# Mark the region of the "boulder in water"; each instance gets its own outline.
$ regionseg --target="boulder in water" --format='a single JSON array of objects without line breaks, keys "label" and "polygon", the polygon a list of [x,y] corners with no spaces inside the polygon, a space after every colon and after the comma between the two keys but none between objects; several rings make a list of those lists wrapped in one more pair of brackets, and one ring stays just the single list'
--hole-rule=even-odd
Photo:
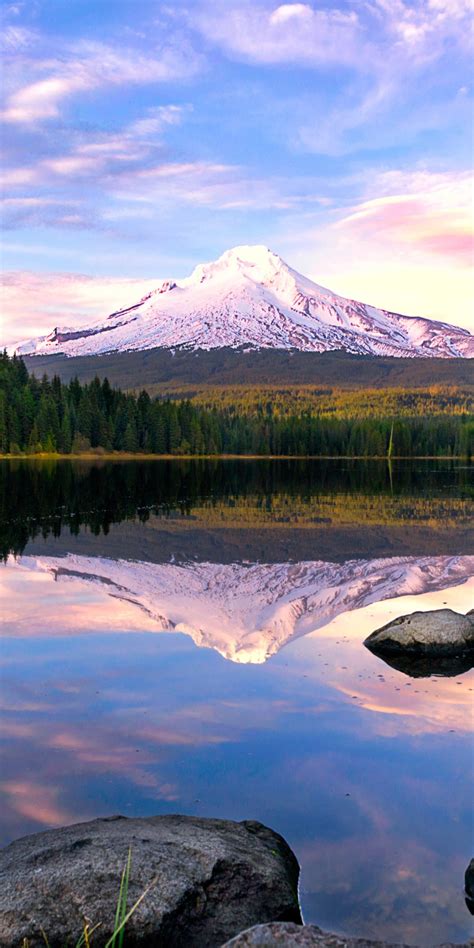
[{"label": "boulder in water", "polygon": [[474,613],[460,614],[448,609],[442,609],[426,612],[416,612],[396,619],[372,633],[364,642],[365,646],[392,666],[414,677],[420,677],[432,674],[455,675],[471,669],[474,659]]}]

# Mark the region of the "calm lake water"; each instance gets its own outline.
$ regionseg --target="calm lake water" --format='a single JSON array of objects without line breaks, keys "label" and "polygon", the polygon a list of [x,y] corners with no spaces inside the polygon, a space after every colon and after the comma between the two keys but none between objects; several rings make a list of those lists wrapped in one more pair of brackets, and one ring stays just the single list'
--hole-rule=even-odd
[{"label": "calm lake water", "polygon": [[2,842],[48,827],[109,814],[143,815],[176,812],[237,819],[258,819],[285,835],[301,863],[301,898],[305,920],[342,933],[420,944],[466,940],[472,928],[463,896],[463,874],[472,853],[472,671],[450,677],[411,677],[375,658],[361,645],[365,636],[391,618],[419,608],[450,607],[465,611],[474,605],[473,469],[461,464],[266,461],[212,462],[0,462],[0,586],[2,634]]}]

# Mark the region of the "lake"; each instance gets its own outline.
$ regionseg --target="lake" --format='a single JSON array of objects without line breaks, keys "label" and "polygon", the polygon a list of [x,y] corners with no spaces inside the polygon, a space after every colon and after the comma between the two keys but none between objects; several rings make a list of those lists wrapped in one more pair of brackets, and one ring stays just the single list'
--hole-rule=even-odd
[{"label": "lake", "polygon": [[414,678],[374,657],[361,643],[368,634],[399,614],[445,605],[465,612],[474,605],[473,468],[459,462],[268,461],[98,461],[0,461],[0,582],[2,635],[2,843],[51,826],[117,813],[136,816],[175,812],[236,819],[259,819],[285,836],[302,866],[300,893],[305,920],[341,933],[423,945],[467,939],[472,928],[463,895],[463,875],[472,853],[472,712],[473,672]]}]

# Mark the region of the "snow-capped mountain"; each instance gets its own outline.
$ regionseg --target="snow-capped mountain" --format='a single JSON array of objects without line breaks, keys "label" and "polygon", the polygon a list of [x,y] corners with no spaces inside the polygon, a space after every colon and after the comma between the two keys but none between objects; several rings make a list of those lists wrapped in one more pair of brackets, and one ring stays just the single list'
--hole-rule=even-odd
[{"label": "snow-capped mountain", "polygon": [[102,586],[110,596],[136,604],[157,622],[157,630],[177,631],[190,635],[196,645],[215,649],[225,658],[238,663],[263,663],[291,640],[323,627],[338,615],[386,599],[438,590],[461,584],[474,575],[474,556],[400,557],[366,560],[351,560],[341,563],[322,561],[304,561],[293,563],[244,563],[222,564],[190,561],[160,564],[138,561],[117,560],[69,554],[64,557],[22,557],[21,565],[30,569],[47,571],[58,581],[83,580]]},{"label": "snow-capped mountain", "polygon": [[225,252],[216,262],[198,265],[188,279],[165,281],[136,304],[113,313],[101,322],[86,328],[55,328],[49,335],[19,344],[15,351],[22,355],[64,354],[69,357],[165,347],[185,346],[194,349],[210,349],[225,347],[295,349],[318,352],[340,349],[353,353],[383,356],[442,357],[474,357],[474,337],[468,330],[423,318],[402,316],[342,297],[314,283],[291,268],[276,254],[262,246],[241,246]]}]

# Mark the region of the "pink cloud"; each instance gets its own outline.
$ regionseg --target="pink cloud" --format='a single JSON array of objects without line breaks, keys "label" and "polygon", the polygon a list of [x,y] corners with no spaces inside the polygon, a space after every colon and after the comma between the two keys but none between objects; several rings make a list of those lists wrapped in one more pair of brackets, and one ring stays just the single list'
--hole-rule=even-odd
[{"label": "pink cloud", "polygon": [[19,167],[15,168],[5,169],[0,175],[0,187],[5,188],[28,185],[36,182],[38,177],[37,171],[35,168],[27,167]]},{"label": "pink cloud", "polygon": [[35,273],[27,271],[4,272],[0,288],[2,300],[0,323],[0,345],[9,345],[34,335],[48,333],[56,324],[84,325],[105,317],[108,313],[134,303],[158,284],[160,279],[143,280],[112,277],[94,277],[71,273]]},{"label": "pink cloud", "polygon": [[0,784],[0,790],[5,796],[7,805],[15,815],[28,819],[45,826],[51,826],[71,823],[77,818],[77,814],[64,808],[58,803],[59,789],[54,786],[43,785],[36,781],[28,779],[21,780],[6,781]]},{"label": "pink cloud", "polygon": [[[474,248],[470,190],[472,183],[470,176],[463,174],[430,175],[424,174],[403,176],[391,173],[383,177],[379,184],[398,186],[398,193],[388,193],[356,205],[349,214],[335,224],[336,229],[346,231],[352,235],[376,242],[380,241],[426,255],[443,256],[460,265],[470,265]],[[409,193],[402,193],[401,186]]]},{"label": "pink cloud", "polygon": [[274,237],[283,256],[319,284],[330,287],[342,295],[400,313],[446,321],[473,330],[473,284],[470,253],[472,222],[472,175],[468,172],[436,172],[416,169],[411,171],[396,169],[377,174],[368,172],[364,179],[356,178],[349,182],[360,191],[357,201],[347,209],[332,207],[326,227],[319,222],[309,227],[301,227],[301,221],[295,214]]},{"label": "pink cloud", "polygon": [[36,120],[55,117],[59,114],[59,104],[61,100],[72,93],[90,88],[94,83],[84,75],[72,75],[68,77],[54,77],[27,85],[10,96],[7,107],[2,114],[3,121],[21,123],[29,123]]},{"label": "pink cloud", "polygon": [[454,233],[434,234],[430,236],[426,235],[424,239],[424,244],[426,251],[451,257],[461,261],[465,259],[467,264],[473,260],[474,244],[474,239],[472,233]]},{"label": "pink cloud", "polygon": [[96,173],[102,163],[102,159],[97,157],[69,155],[60,158],[47,160],[43,162],[43,166],[60,175],[74,175],[87,173],[92,174]]}]

